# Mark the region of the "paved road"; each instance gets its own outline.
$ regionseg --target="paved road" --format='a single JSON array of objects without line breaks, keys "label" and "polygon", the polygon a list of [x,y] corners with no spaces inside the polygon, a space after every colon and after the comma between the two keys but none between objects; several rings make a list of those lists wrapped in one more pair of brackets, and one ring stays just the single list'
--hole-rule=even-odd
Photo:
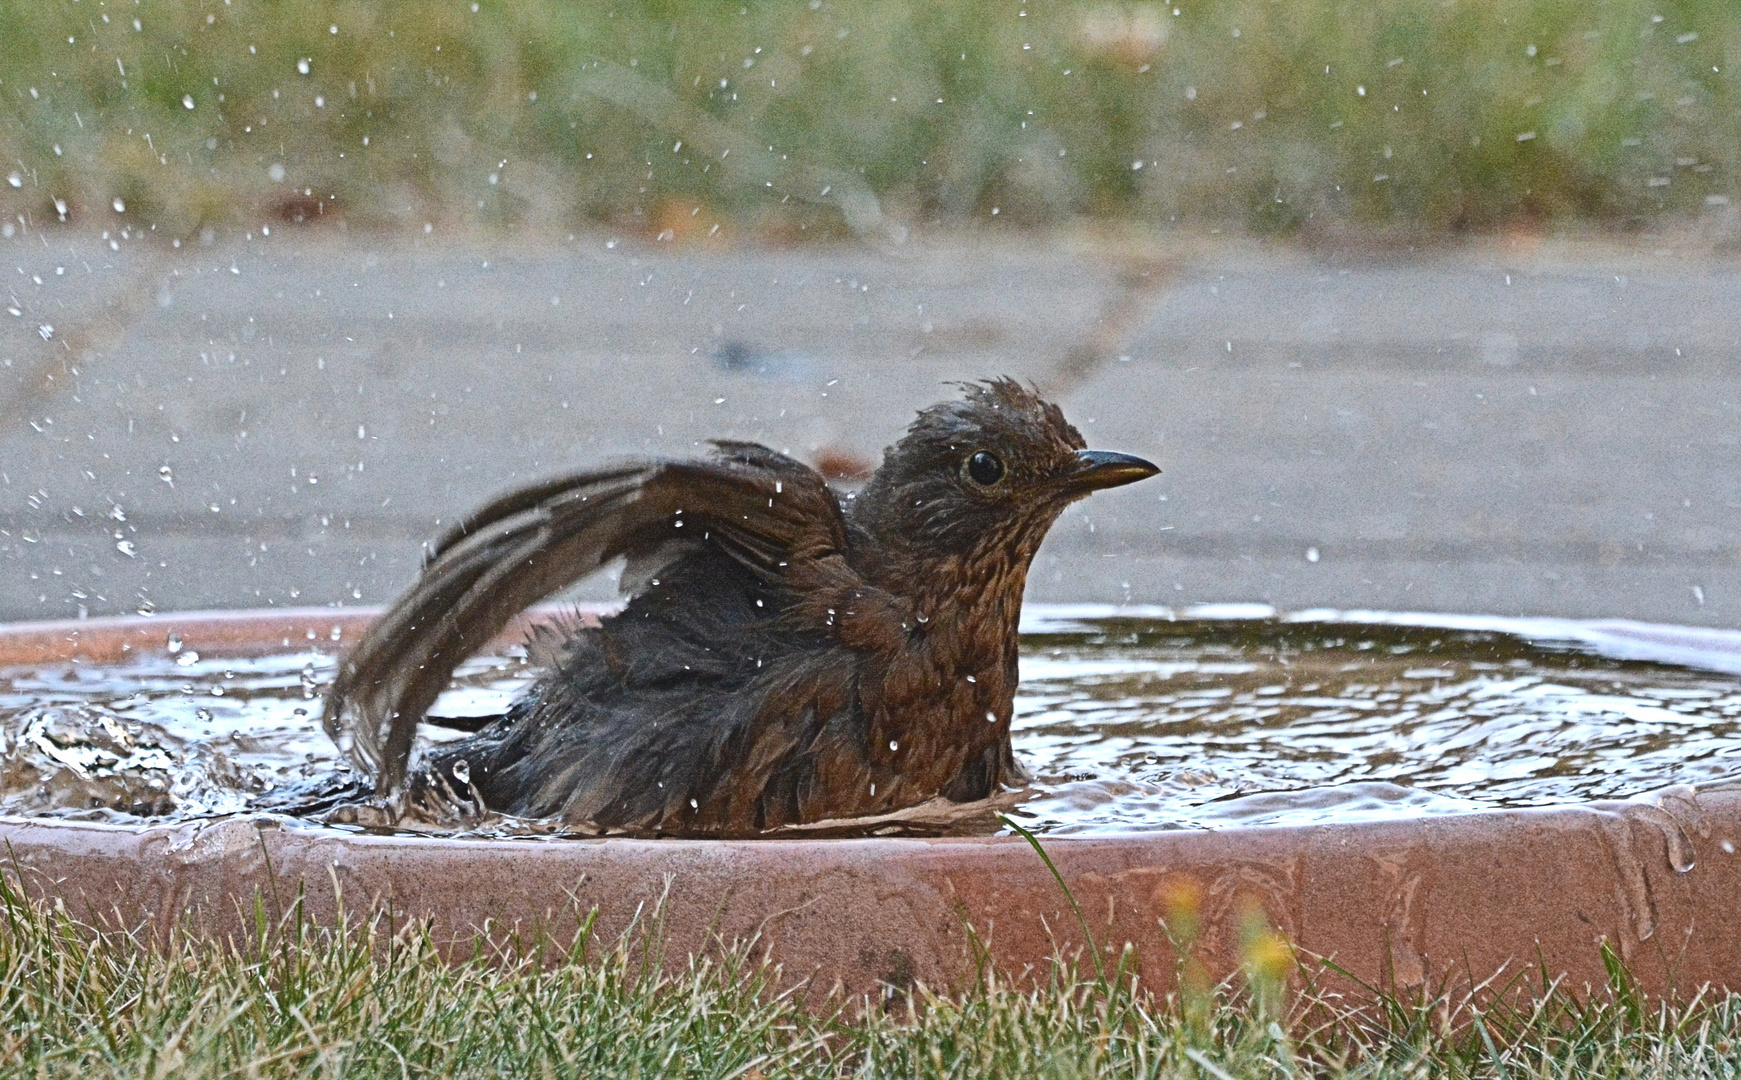
[{"label": "paved road", "polygon": [[872,461],[946,380],[1009,372],[1054,390],[1094,445],[1154,456],[1165,476],[1090,500],[1061,521],[1038,560],[1029,599],[1210,602],[1635,618],[1712,625],[1741,625],[1741,265],[1669,252],[1584,245],[1481,246],[1424,256],[1317,257],[1234,244],[1096,245],[1087,241],[977,238],[923,241],[896,255],[863,247],[674,249],[594,233],[553,245],[292,232],[180,248],[50,230],[0,240],[0,620],[210,607],[385,602],[408,581],[437,523],[511,483],[615,454],[685,452],[707,436],[754,437],[797,454]]}]

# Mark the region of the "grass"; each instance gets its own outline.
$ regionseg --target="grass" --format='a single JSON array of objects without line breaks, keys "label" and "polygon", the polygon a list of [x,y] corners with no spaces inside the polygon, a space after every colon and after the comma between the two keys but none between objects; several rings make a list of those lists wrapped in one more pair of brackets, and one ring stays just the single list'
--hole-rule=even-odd
[{"label": "grass", "polygon": [[76,219],[182,237],[209,228],[304,219],[412,229],[458,224],[551,230],[601,220],[677,240],[748,227],[794,235],[891,232],[906,224],[1058,221],[1083,216],[1282,233],[1352,223],[1447,231],[1575,222],[1628,225],[1725,206],[1741,167],[1741,104],[1733,88],[1741,46],[1741,7],[1728,0],[1198,0],[1135,2],[744,0],[624,0],[0,0],[0,219],[10,226]]},{"label": "grass", "polygon": [[1013,984],[989,975],[953,995],[924,989],[888,1002],[840,1002],[781,985],[779,972],[738,947],[662,967],[655,923],[614,942],[596,942],[586,926],[567,950],[535,942],[464,958],[445,957],[418,926],[388,933],[378,921],[313,927],[293,909],[276,925],[257,906],[254,932],[243,942],[218,943],[181,931],[160,939],[82,925],[63,910],[25,899],[0,878],[0,1077],[616,1077],[1173,1077],[1220,1080],[1230,1077],[1733,1077],[1741,1074],[1741,997],[1704,997],[1677,1007],[1647,1002],[1615,961],[1609,986],[1588,994],[1505,995],[1483,1007],[1450,991],[1340,996],[1312,986],[1284,992],[1286,969],[1248,964],[1245,981],[1209,987],[1187,965],[1177,993],[1159,997],[1136,983],[1127,963],[1088,977],[1062,959],[1035,983]]}]

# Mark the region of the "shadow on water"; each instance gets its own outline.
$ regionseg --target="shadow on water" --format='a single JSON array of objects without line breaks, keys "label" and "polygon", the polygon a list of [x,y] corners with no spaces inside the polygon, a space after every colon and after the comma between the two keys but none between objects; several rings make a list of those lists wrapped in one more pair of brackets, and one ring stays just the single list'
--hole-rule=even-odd
[{"label": "shadow on water", "polygon": [[[1707,782],[1741,773],[1741,675],[1700,669],[1671,649],[1652,661],[1606,656],[1576,635],[1531,639],[1495,619],[1491,627],[1408,625],[1391,616],[1362,622],[1098,615],[1047,619],[1043,613],[1026,628],[1014,736],[1018,755],[1036,775],[1032,787],[949,831],[988,831],[995,808],[1040,833],[1072,833],[1352,821],[1623,797],[1664,785]],[[0,671],[0,813],[109,821],[175,820],[246,811],[271,792],[343,777],[340,757],[318,728],[318,687],[331,677],[335,657],[310,651],[234,661],[166,652],[118,665],[60,664]],[[428,738],[457,737],[469,718],[497,714],[529,680],[532,671],[518,654],[477,658],[463,668],[434,711],[452,726],[428,729]],[[919,820],[887,824],[896,831],[942,831]],[[497,822],[496,834],[537,831]]]}]

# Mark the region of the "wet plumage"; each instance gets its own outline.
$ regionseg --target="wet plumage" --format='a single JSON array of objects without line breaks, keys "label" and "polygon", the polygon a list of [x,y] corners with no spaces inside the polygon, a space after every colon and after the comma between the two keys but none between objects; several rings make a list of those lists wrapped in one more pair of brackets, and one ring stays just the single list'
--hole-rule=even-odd
[{"label": "wet plumage", "polygon": [[[724,441],[704,460],[636,462],[581,472],[505,495],[467,519],[436,544],[420,578],[348,656],[326,701],[325,724],[373,774],[382,793],[442,791],[502,812],[656,835],[749,835],[790,825],[895,811],[934,799],[978,800],[1020,775],[1008,738],[1017,674],[1017,621],[1028,567],[1048,528],[1071,500],[1158,472],[1141,459],[1087,450],[1058,408],[1010,380],[995,380],[923,411],[857,497],[842,502],[814,469],[759,445]],[[536,648],[548,667],[503,717],[412,767],[411,737],[456,667],[527,606],[622,557],[628,606],[596,628],[573,627]]]}]

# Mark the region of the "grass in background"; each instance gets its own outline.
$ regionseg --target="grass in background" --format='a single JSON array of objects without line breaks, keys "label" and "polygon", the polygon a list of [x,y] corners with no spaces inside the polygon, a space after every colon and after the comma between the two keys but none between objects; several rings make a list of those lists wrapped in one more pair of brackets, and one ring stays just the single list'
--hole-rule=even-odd
[{"label": "grass in background", "polygon": [[1741,156],[1741,109],[1732,88],[1741,50],[1741,4],[1720,0],[1189,0],[1175,4],[766,0],[630,2],[538,0],[0,0],[0,218],[13,228],[67,218],[184,236],[206,227],[334,217],[374,227],[458,223],[552,229],[603,219],[679,239],[744,224],[794,233],[996,221],[1048,223],[1085,215],[1160,223],[1235,225],[1270,233],[1354,223],[1438,230],[1568,222],[1629,223],[1726,204]]},{"label": "grass in background", "polygon": [[1060,961],[1035,984],[1011,985],[990,976],[952,996],[915,988],[910,996],[818,1009],[799,992],[778,990],[778,973],[737,948],[661,971],[656,926],[589,952],[585,926],[576,946],[549,955],[534,941],[513,952],[449,961],[415,928],[390,935],[378,924],[317,929],[292,912],[275,926],[258,905],[255,933],[243,944],[220,945],[181,933],[155,943],[130,934],[97,931],[0,885],[0,1077],[608,1077],[1092,1077],[1269,1078],[1330,1077],[1733,1077],[1741,1074],[1741,997],[1704,997],[1677,1008],[1646,1003],[1616,963],[1608,988],[1582,997],[1559,990],[1480,1008],[1450,994],[1366,995],[1356,1002],[1312,989],[1293,995],[1261,954],[1241,986],[1210,987],[1186,969],[1178,995],[1156,998],[1121,967],[1091,978]]}]

